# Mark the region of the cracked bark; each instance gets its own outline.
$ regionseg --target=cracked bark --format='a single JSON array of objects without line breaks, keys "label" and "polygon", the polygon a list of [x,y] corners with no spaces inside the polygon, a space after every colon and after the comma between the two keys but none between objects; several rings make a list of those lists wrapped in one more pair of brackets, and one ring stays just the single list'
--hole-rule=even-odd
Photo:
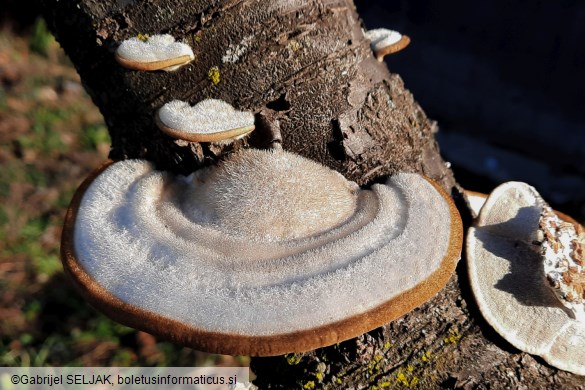
[{"label": "cracked bark", "polygon": [[[433,135],[436,128],[406,89],[400,77],[389,72],[385,64],[376,60],[362,31],[362,26],[351,0],[305,0],[260,2],[248,0],[148,0],[85,0],[75,1],[41,0],[46,21],[76,67],[88,92],[103,114],[112,139],[111,159],[143,158],[155,162],[159,168],[185,173],[215,162],[222,153],[245,146],[266,147],[278,145],[328,166],[361,185],[368,184],[399,171],[420,172],[436,180],[457,197],[457,188],[452,174],[441,158]],[[418,381],[419,387],[514,386],[521,380],[536,386],[578,384],[578,378],[551,368],[527,355],[515,351],[491,332],[475,311],[461,264],[449,284],[437,297],[405,317],[352,340],[303,354],[253,359],[252,364],[260,387],[288,387],[292,384],[308,387],[364,387],[384,383],[397,386]],[[206,98],[220,98],[240,109],[255,112],[259,126],[250,138],[230,146],[214,146],[176,141],[159,132],[153,121],[155,111],[166,102],[177,98],[194,104]],[[190,45],[196,56],[194,61],[175,72],[139,72],[123,69],[114,60],[114,51],[121,41],[138,34],[168,33]],[[211,67],[219,67],[221,81],[216,85],[207,78]]]}]

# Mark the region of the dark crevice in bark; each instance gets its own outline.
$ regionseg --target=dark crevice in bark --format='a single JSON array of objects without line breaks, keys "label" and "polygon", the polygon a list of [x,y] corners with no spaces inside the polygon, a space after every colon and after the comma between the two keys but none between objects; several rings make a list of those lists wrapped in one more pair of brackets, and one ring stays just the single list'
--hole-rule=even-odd
[{"label": "dark crevice in bark", "polygon": [[266,106],[268,108],[275,111],[286,111],[290,110],[291,107],[289,102],[287,101],[285,92],[278,97],[278,99],[268,102]]}]

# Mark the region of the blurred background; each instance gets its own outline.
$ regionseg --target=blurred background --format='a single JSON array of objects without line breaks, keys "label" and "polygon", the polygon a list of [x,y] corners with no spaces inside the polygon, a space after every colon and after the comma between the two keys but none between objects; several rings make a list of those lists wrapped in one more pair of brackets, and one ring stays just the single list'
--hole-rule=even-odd
[{"label": "blurred background", "polygon": [[[555,208],[585,221],[585,47],[585,3],[576,1],[492,1],[479,4],[460,0],[447,2],[415,0],[389,1],[357,0],[357,6],[367,28],[387,27],[411,36],[411,47],[386,59],[391,71],[399,73],[425,111],[440,127],[438,138],[444,158],[451,162],[457,178],[465,188],[488,192],[501,181],[520,180],[534,185]],[[60,228],[69,202],[80,181],[107,157],[110,140],[101,115],[88,98],[75,71],[30,2],[3,0],[0,11],[0,366],[125,365],[248,365],[248,358],[205,354],[158,341],[149,335],[114,323],[88,306],[67,280],[59,259]]]},{"label": "blurred background", "polygon": [[530,183],[555,207],[583,221],[585,214],[585,2],[574,0],[513,1],[497,0],[488,2],[411,0],[394,1],[356,1],[357,7],[368,29],[383,27],[397,30],[411,37],[412,43],[405,51],[385,58],[390,70],[399,74],[429,117],[437,121],[440,131],[437,136],[444,158],[452,164],[456,178],[464,188],[488,193],[499,183],[512,180]]}]

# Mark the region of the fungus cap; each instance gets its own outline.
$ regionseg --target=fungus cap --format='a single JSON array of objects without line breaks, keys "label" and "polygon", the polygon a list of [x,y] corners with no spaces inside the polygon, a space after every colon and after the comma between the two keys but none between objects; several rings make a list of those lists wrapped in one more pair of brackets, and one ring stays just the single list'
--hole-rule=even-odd
[{"label": "fungus cap", "polygon": [[116,60],[123,66],[130,69],[144,71],[153,71],[158,70],[173,71],[190,62],[194,59],[194,54],[191,48],[187,44],[179,42],[175,42],[175,38],[167,34],[162,35],[154,35],[149,37],[144,40],[137,37],[133,37],[122,42],[116,51],[115,56]]},{"label": "fungus cap", "polygon": [[[548,207],[533,187],[523,183],[509,182],[498,187],[488,197],[480,212],[474,227],[469,229],[466,246],[466,252],[471,286],[481,312],[491,326],[510,343],[520,350],[543,357],[546,361],[555,367],[585,376],[585,323],[576,319],[574,313],[564,306],[550,286],[545,275],[545,263],[549,254],[543,251],[539,229],[543,215]],[[571,221],[578,230],[577,222]]]},{"label": "fungus cap", "polygon": [[157,126],[166,134],[175,138],[193,142],[222,142],[227,143],[245,136],[255,129],[254,116],[252,112],[239,111],[229,104],[219,99],[206,99],[191,107],[187,102],[175,100],[165,104],[158,111],[156,115]]},{"label": "fungus cap", "polygon": [[477,218],[488,196],[487,194],[482,193],[468,190],[464,190],[463,194],[466,203],[468,207],[473,218]]},{"label": "fungus cap", "polygon": [[[461,250],[461,220],[449,196],[434,183],[416,174],[399,174],[367,190],[362,190],[332,170],[296,155],[281,151],[245,150],[233,155],[219,165],[185,177],[157,171],[147,161],[131,160],[116,163],[100,169],[79,189],[67,214],[62,243],[62,258],[66,269],[93,304],[118,321],[197,349],[224,354],[273,355],[310,350],[352,338],[401,316],[435,295],[446,283],[453,272]],[[323,220],[320,225],[298,226],[304,217],[308,219],[307,225]]]},{"label": "fungus cap", "polygon": [[375,53],[376,57],[379,61],[382,61],[384,56],[400,51],[409,45],[410,41],[409,37],[396,31],[383,28],[369,30],[365,32],[365,37],[371,41],[371,46]]}]

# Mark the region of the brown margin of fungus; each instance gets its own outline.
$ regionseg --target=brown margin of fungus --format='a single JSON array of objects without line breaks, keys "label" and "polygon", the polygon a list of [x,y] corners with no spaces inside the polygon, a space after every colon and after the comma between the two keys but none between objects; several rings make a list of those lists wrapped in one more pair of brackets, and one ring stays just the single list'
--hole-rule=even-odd
[{"label": "brown margin of fungus", "polygon": [[411,42],[410,38],[406,35],[402,35],[399,41],[391,45],[382,48],[376,51],[375,54],[378,61],[382,62],[384,57],[384,56],[392,54],[402,50],[408,46]]},{"label": "brown margin of fungus", "polygon": [[77,190],[66,214],[61,243],[61,256],[65,271],[70,275],[74,282],[92,305],[119,323],[165,338],[175,343],[208,352],[235,355],[268,356],[280,355],[292,352],[303,352],[330,345],[358,336],[400,317],[432,298],[445,286],[454,271],[462,250],[463,230],[461,218],[450,196],[436,183],[425,177],[448,203],[451,216],[449,246],[439,268],[435,271],[423,282],[365,313],[355,315],[337,322],[311,329],[284,334],[265,336],[252,336],[211,332],[187,325],[178,321],[124,302],[107,291],[90,276],[77,261],[74,246],[74,230],[77,213],[84,193],[96,177],[113,163],[110,161],[93,171]]},{"label": "brown margin of fungus", "polygon": [[470,196],[474,196],[482,198],[485,200],[486,200],[489,195],[481,192],[470,190],[464,189],[464,194]]},{"label": "brown margin of fungus", "polygon": [[183,55],[176,57],[164,60],[153,61],[149,62],[143,62],[132,60],[130,60],[120,56],[118,53],[115,53],[115,57],[116,61],[124,67],[129,69],[141,71],[151,71],[164,70],[170,67],[181,65],[185,65],[194,59],[188,55]]},{"label": "brown margin of fungus", "polygon": [[160,119],[158,111],[155,116],[155,121],[158,128],[164,133],[176,139],[179,139],[191,142],[216,142],[223,141],[246,135],[255,129],[254,125],[231,129],[212,133],[193,133],[184,131],[166,126]]}]

